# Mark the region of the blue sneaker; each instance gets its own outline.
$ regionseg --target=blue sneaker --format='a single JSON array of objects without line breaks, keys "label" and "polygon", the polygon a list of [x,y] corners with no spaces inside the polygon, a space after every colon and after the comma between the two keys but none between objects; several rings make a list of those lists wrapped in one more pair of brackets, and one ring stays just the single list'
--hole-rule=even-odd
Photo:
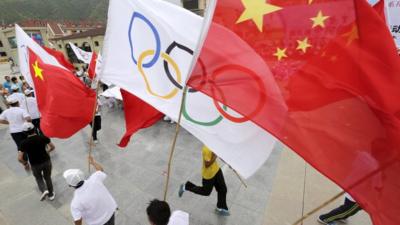
[{"label": "blue sneaker", "polygon": [[230,212],[228,210],[224,209],[216,208],[215,210],[218,215],[223,216],[230,216]]},{"label": "blue sneaker", "polygon": [[181,198],[185,190],[185,185],[183,184],[181,184],[178,192],[178,196]]}]

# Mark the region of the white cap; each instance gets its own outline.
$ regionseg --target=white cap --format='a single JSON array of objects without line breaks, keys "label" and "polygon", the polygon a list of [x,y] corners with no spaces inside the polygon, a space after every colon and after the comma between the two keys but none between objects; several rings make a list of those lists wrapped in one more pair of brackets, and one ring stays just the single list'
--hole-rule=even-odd
[{"label": "white cap", "polygon": [[18,102],[18,99],[14,96],[10,95],[12,96],[7,97],[7,99],[6,99],[9,105],[10,104],[14,104]]},{"label": "white cap", "polygon": [[23,125],[23,131],[28,131],[34,129],[34,125],[33,124],[29,122],[25,122]]},{"label": "white cap", "polygon": [[65,178],[68,185],[75,187],[79,184],[78,183],[84,180],[84,173],[79,169],[68,169],[63,173],[63,177]]},{"label": "white cap", "polygon": [[33,90],[28,89],[24,91],[25,95],[28,95],[34,92]]}]

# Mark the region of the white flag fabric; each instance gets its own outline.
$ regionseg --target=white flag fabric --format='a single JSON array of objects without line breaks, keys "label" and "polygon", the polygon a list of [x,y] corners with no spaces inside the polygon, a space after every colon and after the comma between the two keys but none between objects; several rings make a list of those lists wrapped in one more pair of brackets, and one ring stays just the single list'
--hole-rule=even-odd
[{"label": "white flag fabric", "polygon": [[32,87],[34,87],[30,72],[29,62],[28,49],[29,48],[39,57],[47,64],[58,66],[64,68],[57,60],[57,59],[48,53],[37,43],[26,34],[22,28],[15,24],[15,29],[18,48],[19,65],[21,74],[23,75],[28,84]]},{"label": "white flag fabric", "polygon": [[[385,3],[385,13],[388,25],[390,30],[392,34],[398,49],[400,49],[400,0],[390,1],[386,0]],[[383,1],[385,0],[380,0]]]},{"label": "white flag fabric", "polygon": [[74,43],[69,42],[69,44],[75,54],[79,60],[80,60],[89,65],[92,58],[92,52],[89,52],[85,51],[78,47],[73,44]]},{"label": "white flag fabric", "polygon": [[[104,82],[114,84],[119,87],[130,92],[153,106],[177,122],[182,96],[182,89],[187,78],[193,59],[193,55],[200,39],[203,22],[202,18],[180,7],[161,0],[110,0],[107,28],[103,50],[103,60],[100,78]],[[262,129],[251,122],[238,124],[225,119],[214,106],[211,98],[200,92],[189,89],[182,119],[182,126],[200,140],[211,149],[221,158],[246,178],[252,175],[267,159],[275,143],[275,139]],[[235,114],[232,110],[227,109],[231,113]]]}]

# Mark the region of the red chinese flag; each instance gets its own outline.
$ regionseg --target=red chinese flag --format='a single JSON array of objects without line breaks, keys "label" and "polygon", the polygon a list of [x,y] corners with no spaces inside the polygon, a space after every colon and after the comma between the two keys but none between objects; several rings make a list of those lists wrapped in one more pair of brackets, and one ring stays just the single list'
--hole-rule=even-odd
[{"label": "red chinese flag", "polygon": [[55,57],[58,62],[63,66],[70,71],[75,71],[73,64],[72,64],[67,60],[62,52],[56,50],[43,46],[42,46],[45,51],[54,57]]},{"label": "red chinese flag", "polygon": [[29,59],[30,71],[34,85],[39,110],[41,114],[41,128],[47,137],[68,138],[74,134],[91,122],[93,114],[94,104],[96,100],[96,95],[94,91],[84,85],[72,72],[56,66],[45,64],[34,52],[29,49]]},{"label": "red chinese flag", "polygon": [[123,98],[126,126],[126,132],[118,145],[121,147],[126,147],[128,144],[132,135],[138,131],[139,129],[146,128],[151,126],[160,120],[164,115],[155,109],[155,108],[143,101],[139,98],[122,89],[121,88],[121,93]]},{"label": "red chinese flag", "polygon": [[[276,137],[296,152],[315,168],[349,192],[370,215],[375,225],[400,225],[400,180],[398,176],[400,172],[400,102],[398,98],[400,94],[400,64],[392,38],[384,22],[365,0],[219,0],[216,6],[213,21],[201,52],[199,61],[188,84],[217,100],[215,106],[226,119],[239,123],[250,120]],[[240,114],[231,114],[223,109],[218,102],[222,103]]]},{"label": "red chinese flag", "polygon": [[94,52],[93,51],[92,55],[88,70],[88,74],[90,79],[93,79],[95,77],[96,73],[97,56],[98,55]]}]

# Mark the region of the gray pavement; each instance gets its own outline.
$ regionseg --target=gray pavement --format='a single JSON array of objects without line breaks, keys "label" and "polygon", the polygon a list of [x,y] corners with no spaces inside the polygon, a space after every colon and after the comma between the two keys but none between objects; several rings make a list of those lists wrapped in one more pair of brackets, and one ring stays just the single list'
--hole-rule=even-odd
[{"label": "gray pavement", "polygon": [[[100,142],[94,149],[93,155],[104,167],[109,176],[106,181],[106,185],[114,196],[120,208],[116,218],[116,224],[148,224],[145,209],[149,201],[154,198],[162,199],[170,144],[175,130],[175,126],[163,121],[150,128],[141,131],[133,137],[129,146],[125,149],[120,149],[115,145],[124,132],[124,125],[123,112],[117,109],[108,109],[103,114],[103,128],[99,133]],[[74,191],[68,187],[62,177],[62,172],[69,168],[80,168],[88,172],[87,158],[88,152],[88,140],[90,132],[89,126],[67,140],[53,139],[57,149],[51,155],[53,166],[53,182],[57,196],[54,202],[40,202],[38,189],[32,175],[25,172],[23,168],[17,161],[17,153],[15,145],[10,136],[7,127],[0,125],[0,225],[58,225],[71,224],[72,220],[70,215],[69,206]],[[230,224],[235,225],[262,224],[268,200],[282,148],[277,147],[270,158],[258,172],[251,178],[247,180],[248,188],[244,188],[234,173],[220,162],[224,172],[228,190],[228,204],[232,215],[228,217],[220,217],[213,213],[216,203],[216,195],[215,190],[210,197],[203,197],[185,192],[182,198],[178,198],[177,193],[180,183],[190,180],[196,183],[201,184],[201,143],[183,129],[178,140],[176,151],[174,156],[173,165],[168,195],[168,201],[173,209],[180,209],[186,211],[190,214],[190,225],[217,225]]]}]

